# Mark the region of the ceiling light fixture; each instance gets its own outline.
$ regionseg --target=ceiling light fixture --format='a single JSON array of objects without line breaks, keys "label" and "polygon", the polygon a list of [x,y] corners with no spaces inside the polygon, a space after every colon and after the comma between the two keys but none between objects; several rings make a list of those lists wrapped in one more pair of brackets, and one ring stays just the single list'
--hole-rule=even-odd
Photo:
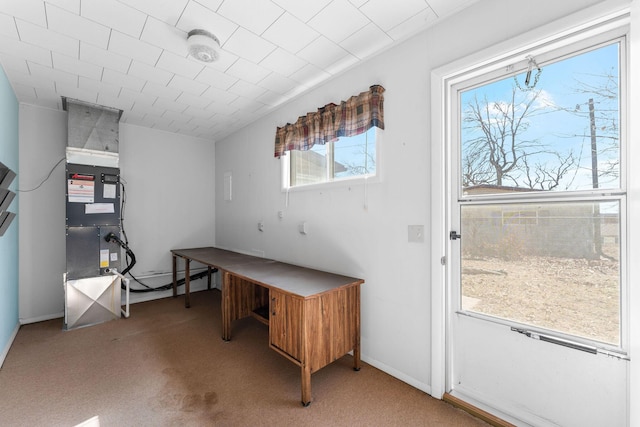
[{"label": "ceiling light fixture", "polygon": [[187,41],[188,43],[188,51],[190,55],[199,61],[209,63],[218,60],[220,53],[220,43],[217,37],[208,31],[200,29],[194,29],[189,32]]}]

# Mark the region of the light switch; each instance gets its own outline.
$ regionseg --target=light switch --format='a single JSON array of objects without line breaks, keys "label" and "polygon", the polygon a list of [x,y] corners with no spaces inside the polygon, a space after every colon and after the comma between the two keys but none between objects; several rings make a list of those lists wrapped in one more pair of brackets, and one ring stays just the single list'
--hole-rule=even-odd
[{"label": "light switch", "polygon": [[424,241],[424,226],[422,225],[409,225],[408,228],[408,242],[423,243]]}]

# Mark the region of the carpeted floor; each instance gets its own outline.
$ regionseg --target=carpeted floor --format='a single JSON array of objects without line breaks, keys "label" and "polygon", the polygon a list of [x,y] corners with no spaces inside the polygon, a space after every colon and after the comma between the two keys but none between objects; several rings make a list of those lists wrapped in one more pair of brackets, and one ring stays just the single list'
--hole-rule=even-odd
[{"label": "carpeted floor", "polygon": [[232,327],[232,342],[223,342],[220,337],[220,292],[214,290],[192,294],[191,308],[185,310],[183,298],[171,298],[136,304],[131,307],[131,317],[71,331],[62,331],[62,319],[22,326],[0,372],[0,426],[73,426],[95,417],[104,426],[483,426],[487,424],[366,364],[357,372],[352,371],[352,357],[346,356],[312,375],[312,404],[305,409],[300,403],[300,369],[268,347],[268,327],[252,319],[237,320]]}]

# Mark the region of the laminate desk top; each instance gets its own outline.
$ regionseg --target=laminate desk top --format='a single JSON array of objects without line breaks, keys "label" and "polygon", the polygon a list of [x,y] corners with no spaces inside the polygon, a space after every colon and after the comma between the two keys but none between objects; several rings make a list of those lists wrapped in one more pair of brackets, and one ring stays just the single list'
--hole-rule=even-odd
[{"label": "laminate desk top", "polygon": [[174,255],[196,261],[200,263],[220,269],[264,286],[275,288],[279,290],[304,297],[321,294],[335,289],[364,283],[363,279],[346,276],[294,265],[273,260],[239,253],[213,247],[205,247],[201,248],[177,249],[171,251]]}]

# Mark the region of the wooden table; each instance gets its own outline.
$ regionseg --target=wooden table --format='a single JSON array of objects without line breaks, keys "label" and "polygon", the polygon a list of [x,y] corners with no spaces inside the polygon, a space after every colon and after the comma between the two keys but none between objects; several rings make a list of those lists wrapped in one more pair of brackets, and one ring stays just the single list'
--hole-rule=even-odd
[{"label": "wooden table", "polygon": [[252,316],[269,326],[269,346],[301,368],[301,402],[306,407],[311,401],[311,374],[353,350],[354,370],[360,370],[360,286],[364,280],[307,268],[211,247],[171,250],[173,258],[173,295],[177,297],[177,258],[185,260],[185,306],[190,307],[189,286],[190,262],[195,261],[208,266],[210,273],[212,268],[217,268],[222,274],[222,338],[227,341],[231,339],[231,321]]}]

